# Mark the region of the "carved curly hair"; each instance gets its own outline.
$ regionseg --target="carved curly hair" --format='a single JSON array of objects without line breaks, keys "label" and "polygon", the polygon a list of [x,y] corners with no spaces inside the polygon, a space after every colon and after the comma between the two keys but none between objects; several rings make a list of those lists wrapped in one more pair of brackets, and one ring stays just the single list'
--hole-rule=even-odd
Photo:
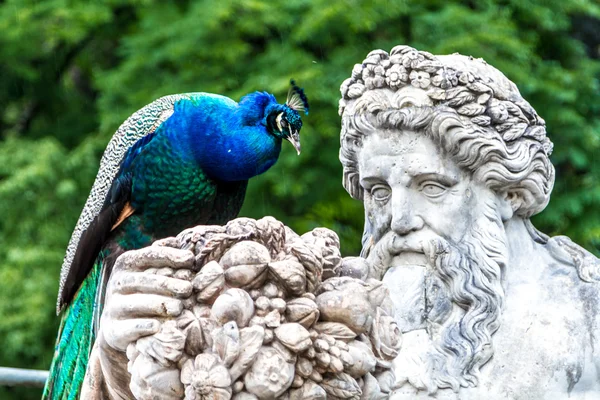
[{"label": "carved curly hair", "polygon": [[396,46],[389,54],[382,50],[371,51],[362,64],[355,65],[352,76],[341,85],[340,115],[342,119],[340,160],[344,168],[343,185],[352,197],[361,200],[363,195],[359,182],[357,156],[362,146],[362,138],[379,129],[404,129],[421,131],[437,143],[459,166],[471,171],[478,180],[497,193],[503,193],[515,200],[515,213],[525,219],[543,210],[547,204],[554,182],[555,172],[549,158],[553,145],[546,135],[545,123],[522,97],[515,85],[501,73],[481,60],[459,55],[437,56],[405,46]]}]

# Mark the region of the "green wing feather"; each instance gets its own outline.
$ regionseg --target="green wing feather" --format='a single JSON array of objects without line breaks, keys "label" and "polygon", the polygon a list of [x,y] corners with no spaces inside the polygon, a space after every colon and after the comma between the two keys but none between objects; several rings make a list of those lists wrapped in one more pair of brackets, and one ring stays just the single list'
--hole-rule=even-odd
[{"label": "green wing feather", "polygon": [[101,254],[73,300],[64,312],[62,317],[53,360],[42,398],[50,400],[63,400],[78,399],[88,363],[89,355],[95,339],[95,333],[93,329],[94,313],[100,310],[95,310],[96,304],[96,293],[100,279],[104,254]]},{"label": "green wing feather", "polygon": [[89,227],[92,222],[101,210],[112,183],[120,168],[121,163],[127,152],[139,139],[154,131],[171,113],[175,103],[179,100],[192,97],[194,93],[166,96],[158,99],[134,113],[121,125],[108,144],[100,163],[100,167],[89,196],[82,211],[69,242],[61,270],[57,303],[57,315],[66,305],[63,301],[63,292],[75,253],[82,235]]}]

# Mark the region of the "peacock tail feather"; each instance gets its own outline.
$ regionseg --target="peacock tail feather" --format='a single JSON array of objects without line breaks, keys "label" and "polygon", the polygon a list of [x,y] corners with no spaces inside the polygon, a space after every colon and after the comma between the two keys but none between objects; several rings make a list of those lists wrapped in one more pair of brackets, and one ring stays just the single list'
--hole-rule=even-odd
[{"label": "peacock tail feather", "polygon": [[97,312],[96,295],[101,275],[103,261],[106,255],[104,250],[99,256],[94,266],[76,294],[72,302],[65,310],[63,314],[55,348],[55,352],[43,395],[43,400],[65,400],[78,399],[88,363],[89,356],[95,339],[95,333],[93,328],[94,316]]}]

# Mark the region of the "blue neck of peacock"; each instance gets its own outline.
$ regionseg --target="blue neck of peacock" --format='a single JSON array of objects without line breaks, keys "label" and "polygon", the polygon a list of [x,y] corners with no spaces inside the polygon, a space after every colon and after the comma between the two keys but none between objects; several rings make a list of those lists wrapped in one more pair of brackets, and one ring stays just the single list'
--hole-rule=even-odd
[{"label": "blue neck of peacock", "polygon": [[234,130],[230,131],[218,138],[213,138],[201,147],[198,159],[202,168],[211,178],[226,181],[238,181],[247,180],[268,170],[277,160],[281,150],[282,140],[266,133],[265,129],[261,127],[239,127]]},{"label": "blue neck of peacock", "polygon": [[[188,127],[191,152],[194,158],[211,178],[226,181],[238,181],[247,180],[268,170],[277,160],[281,151],[282,139],[269,134],[266,129],[265,110],[269,103],[264,104],[254,101],[242,101],[227,115],[220,115],[216,118],[207,118],[206,107],[196,107],[187,109],[187,117],[191,117],[192,124]],[[260,100],[265,100],[262,95]]]}]

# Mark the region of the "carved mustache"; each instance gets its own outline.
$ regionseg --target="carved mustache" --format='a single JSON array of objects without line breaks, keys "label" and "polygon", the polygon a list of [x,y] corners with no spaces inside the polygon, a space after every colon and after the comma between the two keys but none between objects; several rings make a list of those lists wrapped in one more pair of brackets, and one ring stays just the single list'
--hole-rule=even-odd
[{"label": "carved mustache", "polygon": [[438,236],[424,235],[415,234],[404,236],[399,236],[395,232],[390,231],[374,244],[367,257],[367,260],[372,267],[369,276],[370,278],[381,279],[394,257],[407,252],[421,253],[425,255],[426,259],[430,265],[435,265],[437,259],[442,255],[450,251],[450,245],[446,240]]}]

